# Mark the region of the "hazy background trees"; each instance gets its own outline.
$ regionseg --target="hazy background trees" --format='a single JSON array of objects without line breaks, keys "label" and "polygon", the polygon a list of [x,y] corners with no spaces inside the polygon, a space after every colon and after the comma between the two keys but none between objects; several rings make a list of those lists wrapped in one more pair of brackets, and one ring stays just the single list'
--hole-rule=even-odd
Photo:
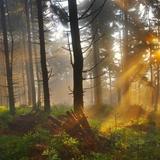
[{"label": "hazy background trees", "polygon": [[44,1],[26,0],[17,0],[15,1],[9,0],[1,1],[0,49],[0,74],[1,72],[0,80],[0,105],[9,105],[12,113],[14,113],[14,106],[27,105],[31,106],[35,109],[44,106],[46,111],[50,111],[50,106],[57,104],[74,105],[74,108],[80,108],[84,106],[95,106],[96,109],[104,108],[104,105],[117,106],[121,106],[142,105],[147,108],[157,110],[159,102],[159,27],[159,1],[148,1],[112,0],[70,1],[65,0],[61,1],[57,0]]}]

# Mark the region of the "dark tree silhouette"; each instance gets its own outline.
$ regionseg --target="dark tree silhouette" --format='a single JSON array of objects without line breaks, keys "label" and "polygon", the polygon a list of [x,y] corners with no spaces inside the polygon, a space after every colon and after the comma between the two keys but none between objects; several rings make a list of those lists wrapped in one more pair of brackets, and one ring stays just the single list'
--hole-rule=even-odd
[{"label": "dark tree silhouette", "polygon": [[49,80],[47,67],[46,62],[46,56],[45,43],[44,28],[43,15],[43,11],[42,0],[38,0],[36,1],[37,3],[38,19],[39,31],[40,47],[40,58],[41,62],[42,76],[43,84],[44,100],[44,108],[46,112],[49,112],[50,110],[50,102],[49,85]]},{"label": "dark tree silhouette", "polygon": [[2,26],[3,37],[4,49],[5,59],[6,71],[7,79],[8,95],[9,103],[10,113],[14,115],[15,113],[15,105],[14,92],[13,81],[12,64],[10,60],[12,58],[9,55],[8,37],[7,27],[5,6],[6,6],[5,1],[3,0],[1,0],[0,3],[1,20]]},{"label": "dark tree silhouette", "polygon": [[77,112],[81,111],[83,107],[83,79],[82,75],[83,67],[83,57],[81,48],[80,37],[79,29],[78,18],[77,8],[77,4],[76,0],[68,0],[69,12],[70,21],[71,33],[72,41],[73,55],[74,59],[73,70],[73,87],[74,105],[74,110]]}]

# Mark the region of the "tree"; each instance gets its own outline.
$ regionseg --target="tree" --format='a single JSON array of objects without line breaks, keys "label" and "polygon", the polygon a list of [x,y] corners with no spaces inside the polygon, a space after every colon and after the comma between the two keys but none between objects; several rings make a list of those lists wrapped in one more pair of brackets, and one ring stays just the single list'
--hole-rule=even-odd
[{"label": "tree", "polygon": [[96,17],[96,21],[95,19],[94,21],[91,25],[92,34],[93,38],[92,36],[93,40],[95,36],[96,42],[93,43],[93,59],[94,65],[97,65],[94,70],[93,69],[93,74],[95,78],[94,79],[94,101],[96,102],[94,102],[97,108],[99,108],[102,104],[102,91],[101,76],[98,75],[101,73],[100,67],[101,69],[100,64],[98,66],[97,64],[100,62],[100,55],[99,48],[100,50],[99,43],[100,43],[98,39],[99,39],[99,22]]},{"label": "tree", "polygon": [[6,5],[4,0],[1,0],[0,3],[1,19],[2,25],[3,39],[4,47],[5,61],[6,69],[7,81],[8,93],[9,103],[10,113],[14,115],[15,113],[15,104],[14,93],[13,80],[12,63],[11,64],[12,59],[9,54],[11,53],[9,53],[8,38],[7,26],[6,15],[6,11],[5,7]]},{"label": "tree", "polygon": [[77,8],[77,4],[76,0],[68,0],[69,12],[69,16],[71,31],[72,42],[73,54],[74,59],[73,70],[73,90],[74,104],[74,108],[75,112],[81,112],[83,108],[83,78],[82,74],[83,70],[83,56],[81,46],[80,35],[79,28],[78,17]]},{"label": "tree", "polygon": [[[97,67],[95,67],[93,71],[94,79],[94,92],[95,98],[94,96],[95,101],[95,105],[99,108],[103,103],[103,74],[100,76],[103,71],[104,68],[108,68],[106,69],[109,70],[110,84],[111,84],[111,74],[110,74],[113,67],[111,67],[112,60],[111,57],[113,57],[111,49],[114,46],[110,45],[112,43],[112,39],[113,29],[110,25],[110,23],[113,23],[115,19],[115,15],[114,14],[115,8],[113,3],[111,2],[107,2],[106,0],[102,0],[100,1],[96,0],[91,2],[94,3],[92,8],[91,9],[92,16],[91,31],[93,39],[95,39],[95,41],[92,46],[93,54],[93,58],[94,66],[97,65]],[[110,86],[110,96],[111,94],[111,85]]]},{"label": "tree", "polygon": [[50,110],[50,101],[49,86],[48,82],[49,82],[48,72],[46,62],[46,58],[45,41],[44,30],[43,13],[42,0],[38,0],[36,1],[37,5],[38,19],[39,31],[40,47],[40,58],[41,62],[42,76],[43,85],[44,99],[44,108],[46,112],[49,112]]},{"label": "tree", "polygon": [[33,60],[32,56],[33,58],[32,45],[31,31],[30,18],[30,0],[26,0],[25,3],[26,20],[27,27],[27,31],[28,45],[28,54],[27,58],[28,62],[27,65],[28,75],[30,80],[28,81],[29,91],[28,95],[30,102],[32,105],[33,109],[37,108],[36,107],[36,98],[35,83],[34,77],[33,64]]},{"label": "tree", "polygon": [[[123,17],[124,15],[124,25],[123,23],[124,27],[123,34],[124,38],[123,43],[123,53],[122,64],[123,62],[122,67],[122,72],[125,74],[126,73],[129,66],[128,62],[129,50],[128,45],[129,47],[128,40],[128,18],[129,20],[128,15],[128,1],[126,0],[124,0],[124,7],[125,9]],[[129,80],[126,78],[124,82],[123,88],[122,91],[123,101],[123,105],[128,106],[129,104]]]}]

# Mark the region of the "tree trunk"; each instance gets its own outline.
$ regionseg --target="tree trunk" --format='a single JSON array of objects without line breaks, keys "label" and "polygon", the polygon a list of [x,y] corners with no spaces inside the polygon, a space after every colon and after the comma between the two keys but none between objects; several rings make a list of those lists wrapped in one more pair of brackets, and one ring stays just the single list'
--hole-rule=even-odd
[{"label": "tree trunk", "polygon": [[158,109],[159,95],[160,83],[159,85],[160,81],[159,83],[160,79],[160,74],[159,76],[160,72],[159,69],[160,71],[159,63],[157,63],[157,68],[156,73],[157,71],[156,75],[157,73],[157,77],[156,90],[155,88],[156,91],[155,98],[154,111],[156,112]]},{"label": "tree trunk", "polygon": [[41,62],[42,76],[43,84],[44,100],[44,110],[47,112],[51,111],[50,110],[50,101],[49,84],[49,80],[47,67],[46,62],[46,56],[45,43],[44,28],[43,15],[42,0],[37,0],[36,3],[37,1],[38,17],[39,32],[40,46],[40,58]]},{"label": "tree trunk", "polygon": [[6,106],[8,102],[7,99],[6,94],[7,96],[7,87],[2,85],[3,84],[7,83],[6,82],[6,76],[5,72],[6,74],[5,61],[5,56],[3,52],[1,50],[0,52],[0,74],[1,74],[0,78],[0,82],[1,86],[0,85],[0,90],[1,104],[0,105],[2,106]]},{"label": "tree trunk", "polygon": [[[36,80],[37,84],[37,95],[36,93],[37,97],[36,100],[37,106],[37,108],[38,110],[41,104],[41,82],[40,78],[41,80],[41,76],[40,72],[41,72],[39,65],[40,61],[39,60],[39,56],[37,50],[37,48],[35,44],[33,44],[33,50],[35,62],[35,68],[36,76],[37,82]],[[36,35],[35,35],[37,27],[36,29],[36,25],[34,21],[36,19],[34,19],[35,17],[33,7],[33,5],[31,5],[31,20],[32,24],[31,22],[32,25],[31,25],[33,36],[33,40],[35,43],[36,39]],[[33,3],[33,0],[30,1]]]},{"label": "tree trunk", "polygon": [[[127,14],[128,10],[128,5],[126,1],[127,0],[124,0],[124,6],[126,10],[126,12],[124,14],[124,41],[123,45],[124,43],[123,50],[123,62],[122,66],[123,64],[122,68],[123,66],[122,71],[124,75],[126,73],[128,68],[129,68],[128,59],[129,54],[128,51],[129,53],[128,46],[128,12]],[[129,80],[127,79],[125,79],[123,86],[122,92],[123,98],[122,103],[124,106],[128,106],[130,104],[129,100],[130,102],[129,98],[130,100],[129,95]]]},{"label": "tree trunk", "polygon": [[5,57],[6,71],[7,77],[7,81],[8,93],[9,103],[10,113],[14,115],[15,113],[15,105],[14,92],[13,81],[12,66],[10,60],[9,51],[8,42],[8,38],[7,29],[6,20],[5,7],[4,0],[2,0],[0,1],[1,17],[2,26],[3,36],[4,49]]},{"label": "tree trunk", "polygon": [[31,99],[30,91],[29,91],[31,87],[30,85],[30,81],[29,66],[27,56],[26,47],[25,34],[24,35],[25,32],[26,31],[22,32],[22,39],[23,45],[24,59],[24,67],[25,69],[24,73],[26,82],[26,85],[25,89],[26,87],[27,97],[27,102],[26,100],[27,103],[25,104],[30,105],[32,104]]},{"label": "tree trunk", "polygon": [[27,65],[29,68],[28,67],[30,80],[29,83],[30,83],[29,86],[30,88],[29,89],[31,96],[29,94],[29,96],[31,99],[33,109],[37,108],[36,107],[36,95],[35,86],[34,75],[33,66],[32,49],[31,34],[30,18],[30,14],[29,3],[31,3],[27,0],[25,3],[26,16],[27,26],[28,46],[28,55],[27,59],[28,61],[28,65]]},{"label": "tree trunk", "polygon": [[83,68],[83,58],[81,46],[80,37],[79,26],[78,21],[77,4],[76,0],[68,0],[69,11],[70,23],[71,30],[72,44],[74,60],[73,69],[73,89],[74,107],[74,111],[77,112],[81,112],[83,108],[83,74],[82,76]]},{"label": "tree trunk", "polygon": [[37,82],[37,105],[38,109],[37,107],[38,110],[41,105],[41,76],[40,71],[41,73],[39,66],[39,62],[38,53],[35,45],[34,47],[35,61],[35,67]]},{"label": "tree trunk", "polygon": [[110,68],[109,69],[109,91],[110,95],[109,93],[110,97],[109,95],[110,99],[110,104],[111,106],[113,102],[112,99],[112,76]]},{"label": "tree trunk", "polygon": [[101,72],[100,69],[100,65],[97,65],[100,61],[100,57],[98,56],[100,56],[99,47],[99,42],[98,37],[99,39],[98,32],[98,21],[96,20],[92,23],[91,27],[92,31],[92,38],[96,40],[95,41],[93,44],[93,59],[94,65],[96,65],[98,66],[94,68],[96,69],[93,70],[93,74],[95,78],[94,81],[94,99],[96,107],[98,107],[98,108],[102,106],[102,90],[101,81],[101,77],[99,76]]}]

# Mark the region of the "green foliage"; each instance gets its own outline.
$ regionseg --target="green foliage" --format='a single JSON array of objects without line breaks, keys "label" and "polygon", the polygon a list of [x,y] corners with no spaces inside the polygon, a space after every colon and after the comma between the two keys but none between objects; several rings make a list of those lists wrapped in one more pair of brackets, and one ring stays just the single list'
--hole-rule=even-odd
[{"label": "green foliage", "polygon": [[3,160],[16,160],[25,159],[27,158],[27,154],[29,146],[25,144],[27,143],[23,140],[23,137],[21,140],[21,137],[11,136],[1,136],[0,139],[0,159]]},{"label": "green foliage", "polygon": [[18,115],[22,115],[30,113],[32,111],[32,107],[25,106],[21,106],[17,108],[16,109],[16,114]]},{"label": "green foliage", "polygon": [[[41,144],[45,146],[42,156],[46,156],[48,160],[59,160],[63,159],[80,160],[112,160],[116,159],[121,160],[160,160],[160,130],[156,128],[155,122],[152,117],[147,121],[143,119],[138,121],[132,121],[128,128],[120,128],[113,131],[107,134],[107,138],[102,139],[101,146],[104,142],[103,149],[103,153],[94,153],[96,152],[88,153],[82,153],[80,142],[76,139],[71,137],[66,133],[62,133],[58,135],[52,135],[46,130],[37,126],[34,131],[22,136],[0,136],[0,160],[28,160],[31,152],[37,144]],[[8,123],[13,120],[13,116],[11,116],[5,107],[0,107],[0,129],[7,128]],[[53,108],[52,115],[58,116],[63,114],[70,109],[70,107],[60,106]],[[100,121],[90,119],[89,122],[98,140],[99,134]],[[30,112],[30,108],[22,107],[24,108],[17,108],[17,115],[21,115]],[[49,115],[40,112],[40,117],[44,120]]]},{"label": "green foliage", "polygon": [[3,128],[7,128],[8,127],[8,123],[12,121],[13,120],[13,116],[9,113],[6,107],[0,106],[0,129]]},{"label": "green foliage", "polygon": [[96,130],[99,130],[101,125],[101,122],[99,120],[93,119],[88,119],[88,121],[91,127],[92,128]]},{"label": "green foliage", "polygon": [[[125,128],[126,129],[119,129],[113,132],[108,135],[108,139],[110,147],[107,153],[94,153],[83,154],[80,149],[79,141],[69,136],[68,134],[64,133],[57,135],[50,135],[48,131],[41,128],[37,128],[36,132],[27,134],[21,137],[15,136],[0,136],[0,160],[28,160],[29,155],[28,154],[33,148],[37,144],[46,144],[46,148],[43,153],[49,160],[73,159],[74,160],[112,160],[116,159],[123,160],[130,160],[132,156],[132,160],[156,160],[160,159],[160,130],[156,129],[152,130],[148,130],[144,132],[137,130]],[[107,143],[104,147],[108,148]]]},{"label": "green foliage", "polygon": [[79,142],[75,139],[71,137],[67,134],[65,133],[60,134],[62,135],[57,135],[52,138],[49,144],[49,146],[43,153],[43,155],[47,155],[48,156],[48,160],[59,160],[64,159],[81,160],[112,160],[111,155],[99,153],[94,153],[96,152],[89,153],[86,155],[82,154],[82,153],[79,148]]},{"label": "green foliage", "polygon": [[[0,127],[1,129],[5,129],[8,128],[8,124],[12,121],[14,117],[10,114],[7,108],[8,107],[0,106]],[[20,107],[16,108],[16,116],[26,114],[30,112],[31,112],[32,108],[30,107]]]},{"label": "green foliage", "polygon": [[44,154],[48,155],[49,159],[50,160],[57,160],[67,158],[74,159],[78,159],[78,158],[81,154],[81,153],[78,147],[79,146],[79,142],[75,139],[71,137],[67,134],[65,133],[63,133],[59,135],[55,135],[50,141],[49,146],[46,151],[45,149]]},{"label": "green foliage", "polygon": [[111,156],[110,156],[106,154],[98,153],[94,153],[94,152],[90,154],[87,159],[84,160],[92,160],[90,159],[95,160],[112,160]]},{"label": "green foliage", "polygon": [[23,140],[28,144],[31,145],[29,144],[33,145],[31,144],[44,143],[48,143],[51,137],[49,134],[49,131],[45,130],[41,128],[39,128],[36,130],[37,131],[33,133],[31,132],[23,136]]},{"label": "green foliage", "polygon": [[57,106],[53,106],[52,109],[51,114],[55,115],[53,116],[58,116],[66,114],[66,112],[71,110],[73,108],[71,106],[59,105]]},{"label": "green foliage", "polygon": [[2,113],[7,111],[7,107],[5,106],[0,106],[0,116]]},{"label": "green foliage", "polygon": [[41,143],[45,143],[49,142],[49,136],[48,131],[40,129],[35,132],[36,133],[31,133],[27,134],[22,137],[12,136],[1,136],[0,139],[0,160],[28,160],[28,154],[30,150],[31,150],[34,145],[34,144]]},{"label": "green foliage", "polygon": [[48,148],[45,150],[44,151],[42,155],[44,155],[48,157],[48,160],[61,160],[59,157],[58,152],[53,148]]},{"label": "green foliage", "polygon": [[160,131],[152,131],[146,132],[136,131],[132,129],[122,129],[116,131],[110,135],[110,139],[112,143],[111,154],[114,158],[118,157],[119,160],[130,160],[131,156],[132,158],[132,160],[156,160],[160,159],[160,147],[159,149],[160,143]]}]

